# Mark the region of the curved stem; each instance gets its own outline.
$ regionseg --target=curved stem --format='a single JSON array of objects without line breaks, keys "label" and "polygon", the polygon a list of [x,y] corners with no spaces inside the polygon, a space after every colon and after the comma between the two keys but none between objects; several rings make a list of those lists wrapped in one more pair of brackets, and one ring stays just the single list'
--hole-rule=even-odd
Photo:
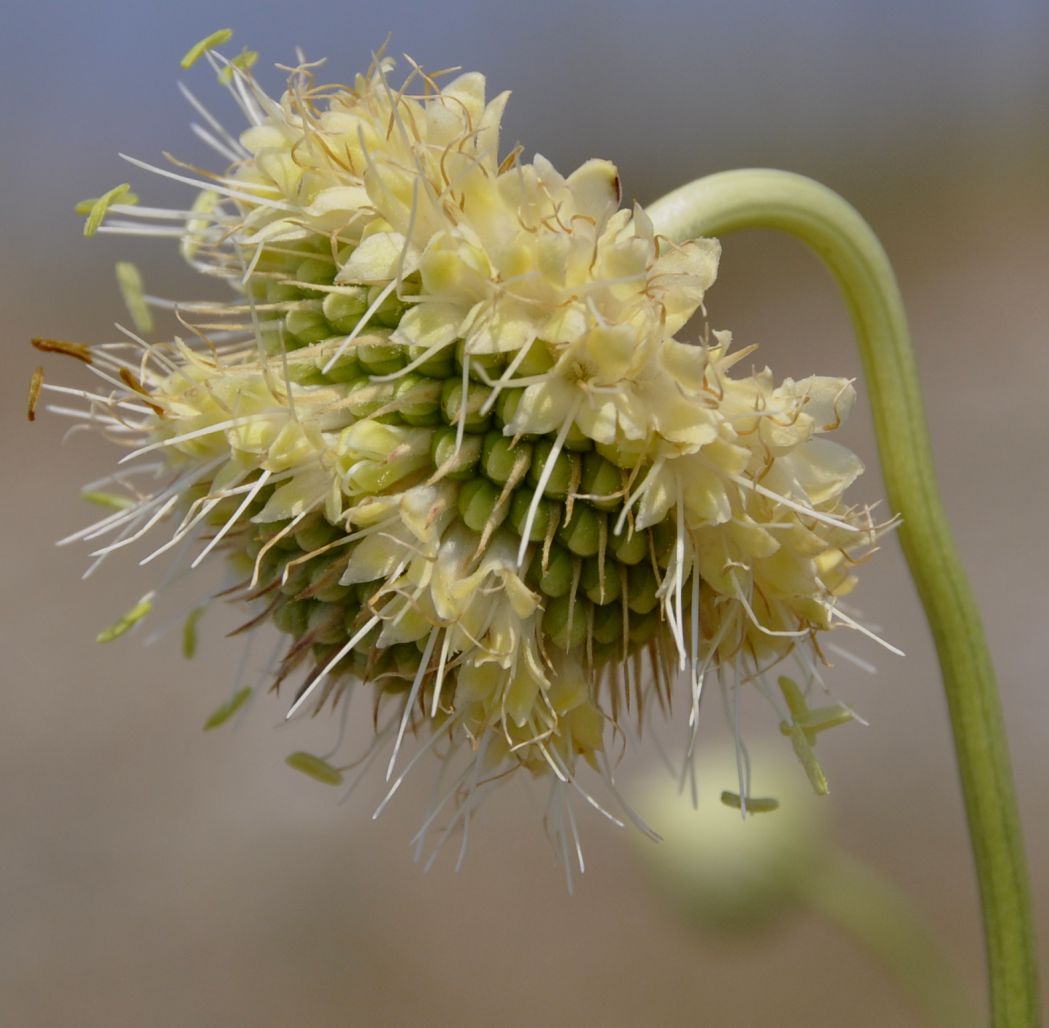
[{"label": "curved stem", "polygon": [[833,854],[827,866],[805,886],[802,897],[808,906],[839,926],[870,950],[909,994],[929,1024],[950,1028],[974,1028],[978,1021],[968,990],[911,904],[895,885],[861,862],[843,852]]},{"label": "curved stem", "polygon": [[893,510],[903,516],[899,536],[929,622],[938,653],[951,720],[983,909],[993,1021],[996,1028],[1030,1028],[1040,1023],[1035,945],[1021,832],[997,687],[980,619],[942,511],[913,354],[901,297],[889,260],[870,227],[850,205],[832,191],[804,177],[774,170],[753,169],[714,174],[676,190],[647,208],[658,232],[678,241],[748,228],[779,229],[798,238],[820,255],[834,275],[844,295],[858,339],[869,389],[887,494]]}]

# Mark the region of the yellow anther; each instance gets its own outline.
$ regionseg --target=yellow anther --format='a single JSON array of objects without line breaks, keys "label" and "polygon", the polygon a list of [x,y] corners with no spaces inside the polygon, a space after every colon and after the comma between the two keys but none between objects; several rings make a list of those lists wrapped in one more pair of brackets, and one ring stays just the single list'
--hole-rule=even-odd
[{"label": "yellow anther", "polygon": [[183,625],[182,642],[182,654],[187,659],[191,659],[195,656],[197,645],[197,625],[204,612],[205,607],[198,607],[190,612]]},{"label": "yellow anther", "polygon": [[224,28],[216,31],[193,45],[181,59],[180,66],[185,69],[189,68],[207,52],[229,41],[233,34],[232,29]]},{"label": "yellow anther", "polygon": [[747,797],[744,804],[743,798],[737,793],[727,790],[721,792],[720,799],[721,803],[730,808],[740,810],[745,809],[747,813],[755,813],[770,812],[779,809],[779,801],[772,797]]},{"label": "yellow anther", "polygon": [[286,764],[296,770],[322,783],[332,785],[338,785],[342,783],[343,773],[323,759],[311,754],[300,751],[290,755],[286,759]]},{"label": "yellow anther", "polygon": [[84,226],[83,233],[85,237],[93,236],[102,223],[108,209],[111,205],[121,202],[128,204],[136,202],[137,198],[130,191],[130,184],[122,183],[94,200],[85,200],[75,206],[76,213],[86,213],[87,219]]},{"label": "yellow anther", "polygon": [[151,591],[141,598],[136,605],[112,625],[98,633],[96,641],[100,643],[108,643],[123,635],[149,614],[152,609],[155,593]]},{"label": "yellow anther", "polygon": [[127,261],[118,261],[115,266],[116,277],[122,296],[136,329],[141,333],[150,333],[154,326],[152,313],[145,300],[142,277],[136,265]]},{"label": "yellow anther", "polygon": [[224,724],[237,713],[247,701],[253,691],[250,687],[244,687],[236,692],[232,698],[214,711],[203,725],[205,731],[210,731]]}]

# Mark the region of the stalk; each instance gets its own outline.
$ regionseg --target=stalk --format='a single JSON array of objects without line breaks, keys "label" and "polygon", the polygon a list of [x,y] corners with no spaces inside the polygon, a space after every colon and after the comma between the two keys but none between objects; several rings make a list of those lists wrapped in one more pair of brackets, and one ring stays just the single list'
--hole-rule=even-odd
[{"label": "stalk", "polygon": [[803,241],[825,261],[843,293],[858,341],[868,385],[887,495],[893,510],[903,516],[899,537],[928,620],[942,671],[982,905],[993,1027],[998,1028],[1035,1028],[1040,1022],[1036,950],[1021,829],[997,686],[981,620],[944,515],[936,481],[914,356],[900,292],[889,259],[874,233],[854,208],[831,190],[805,177],[775,170],[749,169],[711,175],[671,192],[647,209],[658,232],[678,241],[750,228],[779,229]]}]

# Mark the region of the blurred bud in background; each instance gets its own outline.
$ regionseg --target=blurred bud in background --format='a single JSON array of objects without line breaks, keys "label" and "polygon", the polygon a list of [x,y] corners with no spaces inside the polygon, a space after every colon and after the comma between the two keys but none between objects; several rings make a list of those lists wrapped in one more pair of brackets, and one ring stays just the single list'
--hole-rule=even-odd
[{"label": "blurred bud in background", "polygon": [[635,849],[655,889],[679,912],[710,929],[740,931],[763,927],[797,905],[827,861],[831,845],[827,801],[814,795],[799,767],[775,748],[756,747],[752,756],[753,777],[745,815],[739,802],[736,756],[733,747],[703,748],[697,767],[698,804],[694,806],[690,788],[679,789],[677,781],[664,768],[653,767],[636,782],[630,796],[664,840],[658,844],[637,833]]},{"label": "blurred bud in background", "polygon": [[736,755],[732,747],[704,749],[697,766],[697,805],[689,787],[682,789],[666,769],[654,768],[638,779],[628,795],[645,810],[652,828],[664,837],[659,844],[637,833],[634,848],[654,888],[678,915],[707,932],[738,935],[771,927],[791,912],[807,911],[822,916],[884,969],[926,1024],[956,1027],[976,1025],[980,1006],[916,904],[877,868],[849,855],[832,839],[829,802],[811,790],[798,768],[771,747],[754,748],[750,793],[745,817],[740,804]]}]

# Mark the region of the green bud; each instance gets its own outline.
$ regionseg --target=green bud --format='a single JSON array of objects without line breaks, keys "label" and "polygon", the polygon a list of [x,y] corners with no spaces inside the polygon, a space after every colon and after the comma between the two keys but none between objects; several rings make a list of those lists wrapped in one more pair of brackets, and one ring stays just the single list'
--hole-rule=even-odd
[{"label": "green bud", "polygon": [[566,595],[551,600],[547,606],[543,616],[543,631],[553,644],[563,650],[568,650],[583,643],[586,637],[590,607],[589,602],[578,596],[573,599]]},{"label": "green bud", "polygon": [[604,516],[583,503],[576,503],[573,507],[572,518],[560,527],[557,534],[558,540],[574,554],[581,557],[592,557],[598,552],[600,544],[601,524]]},{"label": "green bud", "polygon": [[310,577],[310,584],[305,594],[310,598],[329,604],[334,603],[343,603],[353,592],[353,586],[339,584],[344,564],[334,561],[325,562],[322,558],[315,561],[317,565]]},{"label": "green bud", "polygon": [[[281,331],[282,320],[270,322],[261,322],[259,326],[259,341],[264,352],[269,356],[279,354],[288,346],[286,334]],[[295,349],[294,341],[290,348]]]},{"label": "green bud", "polygon": [[554,366],[555,360],[549,351],[548,344],[536,338],[530,345],[527,352],[518,365],[516,372],[516,377],[530,377],[544,374]]},{"label": "green bud", "polygon": [[323,314],[320,300],[302,300],[289,310],[284,321],[289,347],[294,348],[294,344],[305,345],[328,338],[331,334],[331,330]]},{"label": "green bud", "polygon": [[298,638],[305,633],[312,604],[306,600],[299,601],[293,600],[282,600],[277,606],[273,614],[273,620],[278,630]]},{"label": "green bud", "polygon": [[297,302],[302,299],[302,293],[299,288],[286,282],[280,278],[265,279],[265,299],[268,304],[288,304]]},{"label": "green bud", "polygon": [[570,426],[565,439],[564,444],[565,448],[574,452],[580,452],[591,451],[593,448],[593,443],[591,439],[585,435],[578,425],[573,422]]},{"label": "green bud", "polygon": [[[466,400],[465,431],[472,433],[479,433],[487,430],[490,423],[490,417],[479,413],[491,392],[488,387],[470,382],[467,389]],[[442,389],[442,407],[445,419],[449,425],[458,426],[463,400],[462,380],[450,379],[444,382]]]},{"label": "green bud", "polygon": [[337,644],[344,640],[343,632],[344,615],[341,607],[321,602],[314,602],[309,612],[307,623],[307,633],[312,635],[316,642],[324,644]]},{"label": "green bud", "polygon": [[280,550],[289,555],[300,556],[301,551],[296,541],[293,533],[283,535],[277,542],[274,548]]},{"label": "green bud", "polygon": [[[188,69],[207,52],[224,44],[232,38],[233,32],[230,28],[221,28],[194,44],[183,56],[180,61],[180,66],[184,69]],[[112,194],[120,190],[126,191],[129,187],[123,186],[111,191]]]},{"label": "green bud", "polygon": [[[331,285],[335,276],[335,267],[333,262],[319,257],[310,257],[300,263],[294,274],[295,281],[323,285]],[[306,292],[316,295],[321,291],[305,290]]]},{"label": "green bud", "polygon": [[630,568],[628,572],[628,605],[630,610],[639,615],[647,614],[656,608],[658,601],[656,595],[658,584],[657,580],[649,562],[642,562]]},{"label": "green bud", "polygon": [[329,293],[323,298],[322,309],[325,317],[335,332],[348,334],[353,331],[367,307],[367,290],[363,287],[344,287],[344,291]]},{"label": "green bud", "polygon": [[[529,534],[529,542],[539,542],[545,539],[552,519],[560,519],[560,505],[543,497],[538,503]],[[525,489],[519,489],[514,492],[510,506],[510,520],[519,538],[523,535],[533,495]]]},{"label": "green bud", "polygon": [[567,595],[570,591],[574,575],[575,561],[567,551],[557,546],[552,546],[548,563],[545,569],[541,568],[540,561],[537,556],[535,563],[539,568],[539,577],[538,586],[541,592],[548,597],[555,598]]},{"label": "green bud", "polygon": [[413,680],[419,666],[422,655],[416,643],[402,643],[392,646],[393,666],[397,673],[409,681]]},{"label": "green bud", "polygon": [[386,342],[368,342],[356,344],[354,351],[357,358],[366,371],[373,375],[386,375],[400,370],[404,365],[404,349],[398,345]]},{"label": "green bud", "polygon": [[660,630],[661,622],[660,614],[657,610],[653,609],[642,615],[629,618],[629,641],[636,646],[641,646],[651,641]]},{"label": "green bud", "polygon": [[594,451],[584,454],[580,493],[587,497],[587,502],[600,510],[612,510],[618,507],[622,500],[622,474],[617,467]]},{"label": "green bud", "polygon": [[403,421],[412,426],[432,426],[440,423],[440,408],[441,384],[418,374],[411,373],[397,380],[394,392],[397,412]]},{"label": "green bud", "polygon": [[329,379],[318,369],[310,365],[299,362],[288,365],[288,378],[296,384],[306,386],[319,386],[329,384]]},{"label": "green bud", "polygon": [[267,585],[272,584],[274,580],[278,578],[286,558],[274,548],[270,548],[263,556],[260,565],[259,574],[261,582]]},{"label": "green bud", "polygon": [[660,567],[665,568],[670,561],[677,539],[677,530],[673,518],[668,518],[650,528],[657,562]]},{"label": "green bud", "polygon": [[[618,643],[622,637],[623,625],[623,614],[621,605],[617,603],[608,603],[593,608],[592,637],[594,642],[602,646],[611,646]],[[620,647],[615,647],[614,656],[619,656],[621,652]]]},{"label": "green bud", "polygon": [[[504,388],[500,392],[494,406],[496,421],[500,427],[504,427],[513,419],[522,397],[523,390],[519,388]],[[522,434],[522,438],[536,438],[532,435]]]},{"label": "green bud", "polygon": [[[546,483],[543,494],[552,499],[565,499],[572,484],[574,462],[579,459],[561,450],[557,455],[553,470]],[[537,486],[543,474],[544,469],[553,449],[553,443],[546,438],[535,443],[533,460],[529,470],[528,481]]]},{"label": "green bud", "polygon": [[[246,294],[254,301],[261,304],[266,302],[268,289],[270,284],[268,279],[262,276],[256,274],[251,277],[248,282],[243,285]],[[265,312],[260,315],[266,317]]]},{"label": "green bud", "polygon": [[[368,610],[348,608],[346,612],[343,628],[344,635],[341,640],[342,645],[360,630],[372,615]],[[376,645],[382,629],[382,624],[375,624],[353,649],[355,653],[366,657]]]},{"label": "green bud", "polygon": [[[329,371],[325,373],[325,380],[331,383],[344,384],[364,377],[359,362],[351,350],[341,355]],[[323,356],[321,366],[325,366],[330,358],[329,356]]]},{"label": "green bud", "polygon": [[506,483],[522,466],[529,467],[532,455],[532,448],[530,444],[521,441],[514,445],[513,440],[493,430],[485,435],[482,452],[482,469],[489,479],[501,485]]},{"label": "green bud", "polygon": [[628,565],[636,565],[649,554],[649,546],[648,533],[644,531],[631,531],[630,526],[625,526],[619,535],[610,534],[609,542],[616,559],[620,563]]},{"label": "green bud", "polygon": [[311,574],[309,562],[303,561],[288,566],[286,577],[281,571],[280,575],[283,580],[280,586],[280,590],[283,595],[291,597],[296,597],[309,587]]},{"label": "green bud", "polygon": [[396,387],[396,382],[382,382],[376,383],[363,376],[355,382],[350,384],[346,391],[346,408],[356,419],[364,419],[370,417],[393,400]]},{"label": "green bud", "polygon": [[[486,375],[489,381],[497,379],[505,368],[506,362],[504,355],[496,353],[494,354],[471,354],[469,377],[475,381],[483,383],[485,379],[482,374]],[[454,364],[460,375],[465,354],[465,340],[459,339],[454,346]]]},{"label": "green bud", "polygon": [[[370,319],[369,324],[372,327],[396,328],[404,313],[406,307],[395,294],[392,293],[386,297]],[[384,287],[377,285],[369,288],[367,298],[369,307],[375,302]]]},{"label": "green bud", "polygon": [[[370,608],[371,602],[377,591],[385,581],[380,579],[368,582],[357,583],[354,587],[355,593],[354,605],[359,609]],[[354,618],[356,611],[348,609],[347,626],[349,633],[354,634]],[[358,623],[357,628],[361,627]]]},{"label": "green bud", "polygon": [[343,534],[343,530],[329,522],[320,514],[313,514],[304,519],[293,535],[296,546],[304,552],[309,553],[326,545]]},{"label": "green bud", "polygon": [[435,468],[442,469],[451,462],[451,468],[446,473],[446,477],[456,480],[469,478],[473,476],[482,451],[482,438],[476,435],[465,434],[457,451],[456,446],[456,429],[451,427],[437,429],[431,440],[431,455]]},{"label": "green bud", "polygon": [[[454,364],[451,346],[447,346],[430,357],[414,369],[425,377],[443,380],[451,378],[454,372]],[[410,362],[417,360],[426,352],[425,348],[418,346],[409,346],[407,350],[407,355]]]},{"label": "green bud", "polygon": [[151,592],[144,596],[125,614],[114,623],[98,633],[95,640],[99,643],[108,643],[123,635],[136,625],[151,612],[155,593]]},{"label": "green bud", "polygon": [[485,478],[473,478],[464,484],[459,492],[458,507],[462,519],[471,530],[480,533],[495,513],[497,527],[507,517],[508,505],[504,505],[496,514],[495,508],[501,492]]},{"label": "green bud", "polygon": [[595,557],[584,562],[581,580],[581,585],[589,599],[594,603],[600,605],[610,604],[619,598],[621,591],[621,584],[617,565],[613,562],[606,560],[602,571],[600,561]]}]

